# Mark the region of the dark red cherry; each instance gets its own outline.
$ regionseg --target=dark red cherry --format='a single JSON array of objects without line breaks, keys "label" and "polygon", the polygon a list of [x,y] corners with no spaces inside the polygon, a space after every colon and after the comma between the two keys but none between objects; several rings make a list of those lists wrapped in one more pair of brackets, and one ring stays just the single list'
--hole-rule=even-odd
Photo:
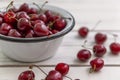
[{"label": "dark red cherry", "polygon": [[118,55],[120,52],[120,43],[116,42],[112,42],[114,43],[111,43],[109,47],[110,47],[110,50],[112,54]]},{"label": "dark red cherry", "polygon": [[4,15],[4,21],[7,23],[11,23],[9,24],[13,23],[12,24],[16,22],[16,14],[14,12],[10,11],[8,13],[7,11]]},{"label": "dark red cherry", "polygon": [[25,38],[33,38],[35,34],[33,30],[29,30],[26,35]]},{"label": "dark red cherry", "polygon": [[44,14],[40,14],[39,17],[39,19],[43,21],[45,24],[47,21],[47,16]]},{"label": "dark red cherry", "polygon": [[53,22],[56,21],[56,20],[62,18],[58,15],[53,15],[48,18],[49,22]]},{"label": "dark red cherry", "polygon": [[57,30],[53,29],[52,32],[54,34],[60,32]]},{"label": "dark red cherry", "polygon": [[62,74],[58,71],[54,70],[51,70],[45,79],[46,80],[63,80],[63,78]]},{"label": "dark red cherry", "polygon": [[28,14],[37,14],[38,10],[35,8],[30,8],[28,12]]},{"label": "dark red cherry", "polygon": [[4,18],[3,17],[3,12],[0,12],[0,17]]},{"label": "dark red cherry", "polygon": [[37,23],[34,27],[33,29],[36,35],[39,36],[48,36],[49,35],[49,31],[46,25],[44,24]]},{"label": "dark red cherry", "polygon": [[38,23],[42,24],[46,24],[41,20],[34,20],[36,21],[31,21],[31,23],[33,26]]},{"label": "dark red cherry", "polygon": [[25,30],[29,30],[31,27],[29,20],[25,18],[21,18],[18,20],[17,27],[18,29],[24,31]]},{"label": "dark red cherry", "polygon": [[50,10],[46,10],[48,11],[45,11],[45,15],[48,17],[54,16],[53,15],[53,14]]},{"label": "dark red cherry", "polygon": [[104,61],[100,58],[96,58],[90,61],[91,69],[94,71],[98,71],[102,69],[104,65]]},{"label": "dark red cherry", "polygon": [[91,52],[89,50],[83,49],[81,50],[77,53],[77,58],[81,61],[85,62],[89,60],[91,57]]},{"label": "dark red cherry", "polygon": [[23,3],[19,8],[19,11],[22,11],[29,12],[29,7],[27,3]]},{"label": "dark red cherry", "polygon": [[27,14],[26,12],[22,11],[23,12],[18,12],[16,15],[17,20],[18,19],[23,18],[30,19],[30,18]]},{"label": "dark red cherry", "polygon": [[18,80],[35,80],[35,75],[33,71],[32,70],[28,70],[23,72],[18,76]]},{"label": "dark red cherry", "polygon": [[0,26],[3,22],[3,19],[4,18],[0,17]]},{"label": "dark red cherry", "polygon": [[98,44],[103,44],[107,39],[107,35],[102,33],[97,33],[95,36],[95,42]]},{"label": "dark red cherry", "polygon": [[30,14],[30,20],[38,20],[39,18],[38,14]]},{"label": "dark red cherry", "polygon": [[12,26],[6,23],[2,23],[0,29],[0,34],[7,35],[10,29],[12,29]]},{"label": "dark red cherry", "polygon": [[55,29],[60,31],[65,28],[66,24],[66,21],[63,19],[57,19],[54,24],[54,29]]},{"label": "dark red cherry", "polygon": [[69,65],[65,63],[58,63],[55,68],[56,71],[59,71],[64,77],[67,73],[68,75],[69,69]]},{"label": "dark red cherry", "polygon": [[15,37],[21,38],[19,37],[23,36],[15,29],[11,29],[8,34],[8,36]]},{"label": "dark red cherry", "polygon": [[100,57],[102,57],[104,54],[105,56],[105,54],[107,50],[104,45],[100,44],[97,44],[93,46],[93,51],[95,55],[95,56]]},{"label": "dark red cherry", "polygon": [[81,36],[83,38],[87,37],[88,33],[89,33],[89,29],[86,27],[81,27],[78,31],[79,36]]}]

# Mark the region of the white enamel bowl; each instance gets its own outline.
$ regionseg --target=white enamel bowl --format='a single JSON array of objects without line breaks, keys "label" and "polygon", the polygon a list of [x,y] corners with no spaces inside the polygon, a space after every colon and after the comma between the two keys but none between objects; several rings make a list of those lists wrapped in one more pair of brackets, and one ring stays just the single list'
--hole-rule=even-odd
[{"label": "white enamel bowl", "polygon": [[72,19],[71,20],[67,20],[66,18],[67,23],[66,28],[65,28],[61,31],[55,34],[48,36],[50,37],[46,37],[30,38],[18,38],[10,37],[2,35],[0,35],[0,45],[2,50],[2,54],[3,53],[8,57],[14,60],[24,62],[31,62],[42,61],[47,59],[55,55],[56,52],[61,43],[64,36],[65,35],[72,30],[75,24],[75,22],[74,18],[69,12],[65,10],[54,6],[47,5],[43,8],[46,9],[47,9],[60,14],[60,15],[64,17],[68,17]]}]

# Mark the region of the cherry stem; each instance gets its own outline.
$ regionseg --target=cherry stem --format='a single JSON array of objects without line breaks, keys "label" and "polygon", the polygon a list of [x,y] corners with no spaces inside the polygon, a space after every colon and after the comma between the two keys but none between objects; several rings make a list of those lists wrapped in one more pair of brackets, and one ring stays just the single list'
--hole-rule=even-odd
[{"label": "cherry stem", "polygon": [[33,2],[33,5],[37,6],[38,10],[39,9],[38,13],[40,13],[45,5],[45,4],[49,2],[47,1],[45,1],[42,5],[41,7],[37,4]]},{"label": "cherry stem", "polygon": [[47,73],[42,70],[39,66],[35,65],[30,65],[29,67],[31,70],[34,66],[35,67],[37,68],[47,76]]},{"label": "cherry stem", "polygon": [[83,44],[83,45],[80,46],[83,47],[83,48],[92,50],[92,48],[90,48],[86,47],[87,40],[85,40]]},{"label": "cherry stem", "polygon": [[118,35],[113,33],[110,33],[114,38],[115,43],[117,40]]},{"label": "cherry stem", "polygon": [[97,22],[91,30],[92,31],[94,31],[97,26],[103,21],[100,20],[98,21]]},{"label": "cherry stem", "polygon": [[11,1],[6,8],[6,10],[7,12],[9,8],[13,6],[14,1]]},{"label": "cherry stem", "polygon": [[73,79],[67,76],[63,76],[65,77],[71,80]]}]

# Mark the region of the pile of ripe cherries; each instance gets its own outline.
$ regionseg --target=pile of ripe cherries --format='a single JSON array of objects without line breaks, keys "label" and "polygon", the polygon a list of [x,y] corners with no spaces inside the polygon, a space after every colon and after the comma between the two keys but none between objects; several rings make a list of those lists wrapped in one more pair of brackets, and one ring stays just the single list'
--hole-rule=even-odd
[{"label": "pile of ripe cherries", "polygon": [[[97,34],[96,32],[95,38],[94,36],[95,42],[97,44],[93,45],[92,51],[97,58],[91,60],[90,63],[91,67],[90,72],[97,71],[101,70],[102,69],[104,65],[104,60],[100,57],[102,57],[106,54],[107,50],[105,46],[104,45],[105,41],[106,43],[107,38],[108,38],[106,34],[99,32]],[[86,48],[85,49],[81,49],[77,54],[77,58],[81,61],[84,62],[88,61],[91,57],[91,50]],[[120,43],[119,43],[115,41],[113,41],[109,46],[109,48],[112,54],[114,55],[118,55],[120,52]],[[79,36],[81,36],[81,38],[86,38],[88,35],[90,31],[87,27],[81,27],[78,31]],[[115,38],[118,36],[116,34],[112,34],[114,37]]]},{"label": "pile of ripe cherries", "polygon": [[57,13],[56,14],[53,12],[49,10],[45,10],[45,11],[41,8],[45,5],[46,1],[42,6],[42,7],[41,7],[38,5],[34,3],[35,6],[37,6],[36,8],[34,7],[30,7],[27,3],[21,4],[19,8],[16,8],[13,4],[13,2],[11,2],[6,9],[6,11],[0,12],[0,34],[7,36],[21,38],[30,38],[37,37],[48,36],[56,33],[59,32],[65,28],[66,24],[67,24],[65,19]]}]

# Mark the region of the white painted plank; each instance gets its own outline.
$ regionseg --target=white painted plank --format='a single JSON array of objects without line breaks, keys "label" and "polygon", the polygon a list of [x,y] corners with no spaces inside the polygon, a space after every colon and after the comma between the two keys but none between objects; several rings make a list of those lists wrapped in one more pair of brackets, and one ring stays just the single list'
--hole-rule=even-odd
[{"label": "white painted plank", "polygon": [[[94,73],[88,73],[89,67],[71,67],[69,72],[67,76],[71,77],[73,79],[80,78],[80,80],[99,80],[97,79],[106,80],[113,80],[118,79],[120,78],[119,73],[120,75],[120,67],[104,67],[100,72]],[[24,71],[28,69],[25,67],[21,67],[23,68],[0,68],[0,80],[17,80],[19,74]],[[35,72],[36,78],[35,80],[40,80],[45,78],[45,75],[39,71],[39,70],[35,68],[35,69],[32,70]],[[42,67],[43,70],[48,73],[49,71],[54,69],[54,67],[44,67],[44,68]],[[70,79],[64,78],[64,80],[68,80]]]}]

